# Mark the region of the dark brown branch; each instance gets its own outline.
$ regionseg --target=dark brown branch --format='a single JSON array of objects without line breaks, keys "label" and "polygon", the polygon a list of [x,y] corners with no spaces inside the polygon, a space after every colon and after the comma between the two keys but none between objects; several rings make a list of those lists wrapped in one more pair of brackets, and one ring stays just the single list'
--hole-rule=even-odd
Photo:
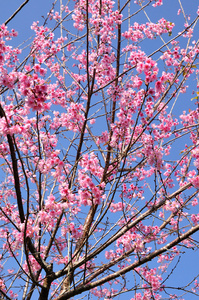
[{"label": "dark brown branch", "polygon": [[[98,248],[91,253],[85,258],[83,258],[80,262],[74,263],[73,267],[75,271],[75,269],[85,264],[85,261],[88,261],[95,257],[114,242],[119,238],[124,235],[127,231],[134,227],[140,222],[156,211],[161,207],[163,206],[166,201],[166,200],[170,200],[174,198],[185,190],[191,187],[191,183],[187,183],[185,186],[181,187],[176,191],[170,195],[166,197],[157,204],[152,207],[142,214],[137,218],[134,220],[129,222],[125,225],[116,233],[112,236]],[[56,278],[58,278],[66,274],[66,269],[65,269],[55,273]]]},{"label": "dark brown branch", "polygon": [[74,296],[83,292],[94,288],[98,286],[100,286],[107,282],[125,274],[139,266],[140,266],[150,261],[161,254],[167,251],[173,247],[177,245],[182,241],[186,239],[193,234],[199,230],[199,224],[189,230],[185,233],[179,236],[171,242],[159,249],[149,254],[145,257],[141,259],[136,261],[132,264],[118,271],[103,278],[92,283],[88,283],[87,285],[82,284],[74,290],[65,293],[55,299],[56,300],[64,300],[69,299]]},{"label": "dark brown branch", "polygon": [[7,135],[8,143],[9,145],[11,158],[12,162],[13,172],[15,188],[17,199],[17,201],[19,213],[21,223],[24,223],[25,218],[24,213],[22,199],[20,185],[20,183],[18,171],[17,159],[16,157],[14,145],[12,138],[8,133]]},{"label": "dark brown branch", "polygon": [[[7,138],[9,146],[12,163],[13,172],[15,189],[16,194],[19,213],[21,223],[24,223],[25,218],[24,213],[22,199],[20,186],[20,182],[19,178],[17,161],[15,152],[14,143],[10,134],[7,134]],[[3,117],[7,120],[5,113],[1,105],[0,106],[0,117],[3,118]]]},{"label": "dark brown branch", "polygon": [[[83,247],[88,240],[90,228],[92,223],[94,219],[95,214],[99,204],[93,204],[90,209],[86,218],[84,225],[83,233],[80,239],[78,240],[73,257],[76,257],[76,262],[81,252]],[[83,126],[79,145],[76,158],[77,162],[79,159],[83,141],[84,133],[86,126],[88,113],[90,108],[90,104],[94,83],[94,78],[92,84],[92,91],[90,90],[89,79],[89,71],[88,67],[89,61],[88,57],[89,49],[89,42],[88,35],[89,37],[88,18],[88,0],[87,1],[87,70],[88,92],[88,98],[86,110],[85,115],[85,121]],[[118,84],[118,79],[120,63],[121,41],[121,25],[118,25],[118,36],[117,53],[117,57],[116,61],[117,61],[116,75],[115,86],[119,85]],[[110,163],[111,151],[112,147],[110,145],[111,140],[113,133],[111,129],[111,131],[108,146],[107,155],[103,175],[101,181],[102,183],[106,180],[108,168]],[[64,280],[61,291],[61,294],[68,289],[72,280],[73,274],[73,269],[68,277]],[[114,123],[115,115],[116,101],[113,101],[112,112],[111,122]],[[119,5],[119,0],[118,3],[118,8],[120,8]],[[76,167],[74,171],[76,173]],[[95,71],[94,74],[95,77]],[[98,42],[99,44],[99,39]]]},{"label": "dark brown branch", "polygon": [[18,13],[29,1],[30,0],[25,0],[24,3],[22,3],[20,7],[14,12],[10,18],[6,20],[4,24],[7,25]]},{"label": "dark brown branch", "polygon": [[[0,289],[0,293],[6,298],[5,299],[9,300],[13,300],[9,297],[8,297],[2,289]],[[4,298],[0,298],[0,299],[4,299]]]},{"label": "dark brown branch", "polygon": [[53,267],[52,263],[50,266],[49,264],[49,268],[48,273],[49,273],[44,280],[40,295],[39,300],[47,300],[48,298],[48,296],[50,289],[51,284],[54,279]]}]

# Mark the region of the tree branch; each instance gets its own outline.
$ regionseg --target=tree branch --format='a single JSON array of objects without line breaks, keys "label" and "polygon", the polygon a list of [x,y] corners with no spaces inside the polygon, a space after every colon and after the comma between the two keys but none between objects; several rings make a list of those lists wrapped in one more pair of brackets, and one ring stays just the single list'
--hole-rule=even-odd
[{"label": "tree branch", "polygon": [[29,1],[30,0],[25,0],[24,3],[22,3],[20,7],[13,13],[11,17],[4,22],[5,25],[7,25],[18,13]]}]

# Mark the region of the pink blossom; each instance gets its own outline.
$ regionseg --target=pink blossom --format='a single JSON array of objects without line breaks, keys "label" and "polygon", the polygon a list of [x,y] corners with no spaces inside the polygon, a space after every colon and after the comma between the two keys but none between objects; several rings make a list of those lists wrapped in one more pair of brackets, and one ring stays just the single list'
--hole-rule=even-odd
[{"label": "pink blossom", "polygon": [[199,189],[199,176],[196,176],[192,178],[191,177],[190,181],[195,188]]},{"label": "pink blossom", "polygon": [[163,89],[162,87],[162,83],[159,81],[158,80],[155,84],[155,88],[157,93],[161,93]]}]

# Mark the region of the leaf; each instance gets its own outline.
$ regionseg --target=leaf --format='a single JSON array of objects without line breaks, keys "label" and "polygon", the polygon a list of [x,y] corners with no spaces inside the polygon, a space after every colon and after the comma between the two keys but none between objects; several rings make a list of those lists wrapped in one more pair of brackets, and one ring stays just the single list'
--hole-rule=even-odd
[{"label": "leaf", "polygon": [[191,101],[195,99],[198,100],[199,92],[198,90],[196,93],[197,96],[192,98],[191,97]]},{"label": "leaf", "polygon": [[198,96],[197,96],[193,98],[191,98],[191,101],[195,99],[198,100]]}]

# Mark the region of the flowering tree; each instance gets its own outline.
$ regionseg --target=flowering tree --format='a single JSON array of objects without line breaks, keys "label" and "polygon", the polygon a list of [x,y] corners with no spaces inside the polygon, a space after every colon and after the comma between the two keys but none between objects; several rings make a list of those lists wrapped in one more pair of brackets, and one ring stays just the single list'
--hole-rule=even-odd
[{"label": "flowering tree", "polygon": [[[170,277],[174,276],[180,258],[182,254],[198,247],[197,234],[199,227],[198,198],[199,178],[199,147],[198,143],[199,127],[199,92],[198,65],[199,45],[194,35],[199,17],[199,10],[195,9],[195,15],[187,16],[179,0],[179,10],[176,14],[176,23],[183,20],[181,29],[175,34],[175,23],[158,15],[159,7],[164,4],[162,0],[137,1],[77,0],[64,5],[55,1],[43,24],[33,22],[34,37],[25,56],[20,48],[10,47],[11,39],[16,40],[17,32],[6,27],[27,1],[0,28],[0,164],[1,168],[0,197],[0,299],[81,299],[82,295],[89,299],[112,299],[122,294],[129,299],[179,299],[178,289],[182,294],[186,292],[197,294],[197,274],[184,286],[169,286]],[[154,21],[149,18],[152,12]]]}]

